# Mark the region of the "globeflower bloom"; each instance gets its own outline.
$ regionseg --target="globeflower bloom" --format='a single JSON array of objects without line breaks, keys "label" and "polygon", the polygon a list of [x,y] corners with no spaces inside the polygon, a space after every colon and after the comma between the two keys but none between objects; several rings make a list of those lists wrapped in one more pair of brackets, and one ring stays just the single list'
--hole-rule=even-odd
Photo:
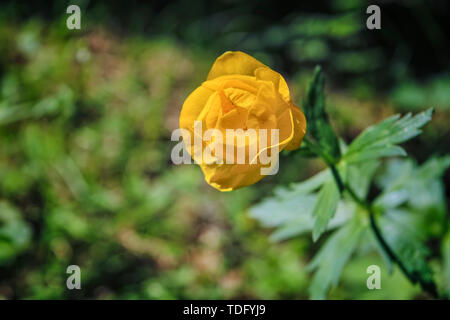
[{"label": "globeflower bloom", "polygon": [[[202,170],[208,183],[219,191],[229,191],[255,183],[270,173],[264,173],[263,169],[267,168],[268,162],[262,160],[264,154],[272,159],[276,156],[275,160],[270,163],[272,172],[278,169],[278,154],[282,149],[293,150],[299,148],[306,130],[306,120],[304,114],[291,100],[287,83],[281,75],[248,54],[238,51],[234,52],[228,51],[216,59],[208,75],[207,80],[191,93],[185,101],[182,108],[179,121],[180,128],[191,134],[182,134],[186,149]],[[195,138],[212,129],[218,134],[209,135],[207,139],[202,139],[200,147],[195,148]],[[241,146],[245,148],[242,159],[238,157]],[[232,130],[234,134],[230,142],[227,135]],[[208,153],[210,157],[205,157],[205,150],[212,151]],[[227,138],[223,144],[222,136]],[[202,131],[196,130],[199,125]],[[256,154],[249,151],[256,150]]]}]

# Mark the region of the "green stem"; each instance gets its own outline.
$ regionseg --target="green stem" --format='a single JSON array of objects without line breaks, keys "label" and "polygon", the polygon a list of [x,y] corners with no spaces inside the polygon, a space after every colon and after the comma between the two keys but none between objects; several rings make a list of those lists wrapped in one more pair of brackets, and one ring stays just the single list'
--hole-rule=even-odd
[{"label": "green stem", "polygon": [[375,235],[378,242],[392,261],[395,262],[412,283],[419,282],[423,290],[427,292],[436,299],[438,296],[436,285],[433,283],[424,282],[423,279],[414,277],[406,268],[402,262],[396,255],[385,240],[380,230],[377,225],[374,217],[373,210],[369,210],[370,225]]},{"label": "green stem", "polygon": [[377,224],[375,220],[375,216],[374,212],[370,203],[363,199],[361,199],[349,185],[344,183],[335,165],[333,164],[329,164],[330,169],[341,193],[345,191],[350,195],[352,199],[362,207],[365,208],[369,215],[370,222],[370,226],[380,246],[389,257],[393,263],[397,264],[400,269],[405,275],[409,280],[410,282],[414,283],[419,282],[423,290],[427,292],[435,298],[439,298],[435,284],[426,282],[422,279],[415,276],[409,272],[401,260],[396,254],[384,238],[380,229]]},{"label": "green stem", "polygon": [[427,292],[436,299],[438,297],[436,286],[433,282],[431,283],[426,282],[416,275],[409,272],[401,260],[396,254],[384,238],[380,229],[375,220],[375,215],[371,204],[364,199],[361,199],[351,187],[343,181],[336,167],[335,162],[322,152],[319,146],[318,146],[312,141],[305,137],[305,141],[312,151],[315,152],[326,162],[330,169],[336,183],[341,194],[345,191],[351,196],[351,198],[368,212],[370,221],[370,226],[379,245],[391,260],[393,263],[397,264],[400,269],[411,282],[414,283],[419,282],[423,290]]}]

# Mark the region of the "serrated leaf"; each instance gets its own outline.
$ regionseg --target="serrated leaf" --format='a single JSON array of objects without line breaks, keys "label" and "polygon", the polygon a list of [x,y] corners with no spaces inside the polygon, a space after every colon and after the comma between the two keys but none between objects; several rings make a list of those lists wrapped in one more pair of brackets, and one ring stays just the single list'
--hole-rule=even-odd
[{"label": "serrated leaf", "polygon": [[332,179],[324,184],[319,193],[317,201],[313,211],[313,216],[316,217],[316,221],[315,221],[312,235],[313,241],[317,241],[326,229],[328,224],[330,220],[334,215],[336,211],[340,197],[340,193],[336,183]]},{"label": "serrated leaf", "polygon": [[401,147],[394,145],[389,146],[378,146],[365,150],[362,152],[358,152],[345,156],[345,161],[351,163],[368,161],[384,157],[405,156],[407,155],[406,151]]},{"label": "serrated leaf", "polygon": [[280,190],[276,191],[277,196],[284,197],[284,198],[304,194],[308,194],[322,186],[326,181],[331,180],[332,177],[330,171],[327,169],[318,173],[312,177],[304,181],[297,183],[292,183],[289,190],[283,189],[283,191]]},{"label": "serrated leaf", "polygon": [[412,220],[415,217],[408,212],[400,210],[390,210],[380,218],[380,226],[383,231],[383,236],[392,249],[402,262],[408,272],[412,277],[415,282],[417,282],[421,279],[425,285],[433,286],[433,273],[426,260],[430,253],[429,249],[424,244],[424,240],[417,228],[414,228],[414,224]]},{"label": "serrated leaf", "polygon": [[383,190],[374,202],[378,206],[384,208],[394,208],[406,202],[414,208],[424,208],[433,206],[437,208],[441,207],[444,211],[443,204],[443,194],[440,178],[445,171],[450,167],[450,156],[432,158],[428,160],[420,166],[416,166],[412,160],[393,160],[387,163],[385,174],[377,181]]},{"label": "serrated leaf", "polygon": [[[315,223],[316,219],[313,215],[313,210],[317,202],[317,193],[311,193],[327,181],[333,182],[329,170],[325,170],[305,181],[297,184],[293,184],[291,188],[279,188],[273,197],[267,199],[249,209],[250,216],[258,220],[263,226],[268,227],[276,228],[270,239],[273,241],[279,241],[311,231]],[[326,227],[327,231],[345,223],[353,214],[355,209],[354,202],[340,201],[335,214]]]},{"label": "serrated leaf", "polygon": [[431,158],[421,165],[417,171],[415,175],[416,179],[424,181],[429,181],[441,177],[444,172],[450,167],[450,154],[442,157],[435,157]]},{"label": "serrated leaf", "polygon": [[365,199],[369,190],[370,185],[373,177],[380,164],[380,161],[365,161],[367,162],[356,163],[348,166],[347,171],[347,175],[346,180],[350,185],[352,189],[361,199]]},{"label": "serrated leaf", "polygon": [[275,227],[297,220],[302,225],[306,225],[310,224],[309,220],[311,220],[311,213],[316,201],[316,195],[305,195],[288,199],[270,198],[254,206],[249,209],[250,216],[260,221],[265,227]]},{"label": "serrated leaf", "polygon": [[372,126],[363,131],[349,146],[343,158],[348,163],[365,161],[382,157],[404,155],[406,154],[402,148],[395,145],[406,141],[416,136],[421,132],[420,128],[430,120],[432,115],[433,109],[431,108],[412,117],[410,113],[406,115],[402,118],[398,115],[393,116],[385,120],[374,126]]},{"label": "serrated leaf", "polygon": [[[270,236],[270,240],[276,242],[284,240],[300,235],[313,229],[314,223],[315,221],[312,216],[312,212],[306,216],[306,217],[302,222],[298,217],[292,220],[287,221]],[[326,231],[331,230],[345,224],[353,215],[356,209],[355,203],[351,202],[346,202],[342,201],[338,203],[338,207],[334,216],[329,222],[327,226]]]},{"label": "serrated leaf", "polygon": [[365,224],[358,218],[355,217],[351,222],[345,225],[331,235],[309,265],[309,271],[317,270],[314,275],[309,290],[312,299],[324,299],[329,288],[333,285],[337,285],[340,276],[343,268],[356,248],[363,233],[366,228]]},{"label": "serrated leaf", "polygon": [[320,67],[316,67],[313,78],[308,89],[306,99],[303,104],[308,125],[308,132],[318,143],[324,153],[336,160],[340,158],[340,152],[338,140],[334,131],[330,124],[328,116],[325,107],[324,84],[324,76]]},{"label": "serrated leaf", "polygon": [[379,187],[385,190],[393,189],[397,186],[403,185],[405,180],[409,179],[412,174],[414,167],[414,162],[410,159],[392,159],[387,161],[385,166],[385,172],[377,177],[376,182]]}]

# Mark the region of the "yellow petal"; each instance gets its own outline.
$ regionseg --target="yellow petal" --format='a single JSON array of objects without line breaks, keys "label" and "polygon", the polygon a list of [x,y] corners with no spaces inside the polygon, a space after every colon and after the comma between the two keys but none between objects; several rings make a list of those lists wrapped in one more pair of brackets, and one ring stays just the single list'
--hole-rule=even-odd
[{"label": "yellow petal", "polygon": [[292,139],[288,144],[285,149],[289,151],[294,150],[300,147],[303,138],[306,132],[306,119],[302,111],[296,106],[291,103],[290,108],[292,112],[294,125],[294,136]]},{"label": "yellow petal", "polygon": [[285,102],[289,102],[290,100],[290,95],[288,86],[286,82],[282,76],[277,72],[267,67],[263,67],[255,70],[255,76],[257,80],[271,81],[275,86],[279,93],[285,101]]},{"label": "yellow petal", "polygon": [[248,91],[249,90],[256,85],[256,79],[254,76],[242,75],[224,75],[211,80],[208,80],[202,83],[202,86],[214,91],[219,91],[225,88],[234,86]]},{"label": "yellow petal", "polygon": [[242,75],[253,76],[256,69],[262,67],[266,67],[265,65],[251,56],[243,52],[239,51],[227,51],[219,57],[215,61],[208,75],[207,80],[211,80],[221,76],[237,74]]},{"label": "yellow petal", "polygon": [[237,106],[235,106],[235,107],[222,116],[218,121],[217,128],[225,132],[226,129],[244,129],[246,125],[248,116],[248,112],[249,111],[244,108]]},{"label": "yellow petal", "polygon": [[200,86],[190,94],[183,104],[182,109],[180,115],[179,122],[180,128],[188,129],[189,130],[193,127],[194,123],[197,119],[207,103],[209,98],[214,92],[214,91],[203,86]]},{"label": "yellow petal", "polygon": [[223,191],[230,191],[253,184],[265,177],[260,172],[261,165],[256,165],[242,164],[238,165],[230,164],[225,164],[221,165],[210,166],[206,165],[200,165],[205,177],[206,182],[218,190]]}]

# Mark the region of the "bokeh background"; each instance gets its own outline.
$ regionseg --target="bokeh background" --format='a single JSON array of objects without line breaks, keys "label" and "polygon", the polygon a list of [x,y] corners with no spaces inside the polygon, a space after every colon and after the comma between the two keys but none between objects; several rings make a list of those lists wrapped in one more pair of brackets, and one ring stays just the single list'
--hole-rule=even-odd
[{"label": "bokeh background", "polygon": [[[370,31],[365,28],[367,2],[362,0],[298,1],[290,5],[278,1],[190,0],[145,2],[130,0],[120,2],[104,1],[5,1],[0,6],[0,298],[5,299],[236,299],[306,299],[311,275],[306,266],[322,243],[312,243],[310,234],[277,244],[269,241],[270,232],[248,215],[247,208],[272,194],[273,187],[308,178],[324,166],[320,161],[282,154],[279,174],[264,179],[256,185],[229,193],[220,193],[206,184],[198,166],[174,166],[170,159],[170,134],[178,125],[178,117],[183,101],[205,78],[215,58],[227,50],[241,50],[253,55],[284,75],[289,82],[294,99],[299,105],[316,64],[322,65],[327,77],[327,102],[333,126],[348,142],[365,128],[394,113],[423,110],[433,105],[437,111],[423,134],[405,145],[406,151],[421,162],[432,156],[450,152],[450,78],[449,1],[375,1],[382,9],[382,29]],[[420,289],[411,285],[398,270],[391,274],[383,273],[383,290],[368,291],[366,287],[366,265],[377,264],[385,268],[378,254],[356,255],[345,268],[339,285],[331,290],[329,298],[360,299],[421,299]],[[72,264],[80,265],[82,272],[82,290],[66,290],[66,267]],[[69,4],[78,4],[82,10],[81,30],[68,30],[66,9]],[[443,180],[449,197],[450,177],[447,172]]]}]

